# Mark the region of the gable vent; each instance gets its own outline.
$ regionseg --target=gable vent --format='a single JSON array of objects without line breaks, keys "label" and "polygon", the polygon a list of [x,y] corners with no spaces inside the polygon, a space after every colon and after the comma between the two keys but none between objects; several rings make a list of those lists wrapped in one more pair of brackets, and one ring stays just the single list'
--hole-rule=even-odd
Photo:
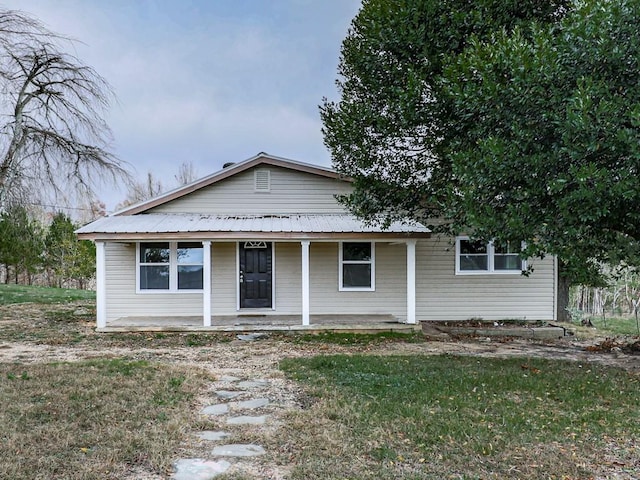
[{"label": "gable vent", "polygon": [[259,169],[254,171],[254,190],[257,192],[270,192],[270,170]]}]

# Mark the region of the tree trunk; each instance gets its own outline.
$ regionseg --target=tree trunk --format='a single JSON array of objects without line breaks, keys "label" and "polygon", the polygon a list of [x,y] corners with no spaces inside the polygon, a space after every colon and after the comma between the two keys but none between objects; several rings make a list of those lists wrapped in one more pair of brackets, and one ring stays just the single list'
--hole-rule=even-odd
[{"label": "tree trunk", "polygon": [[570,280],[564,273],[564,262],[558,260],[558,269],[557,292],[557,302],[556,309],[557,307],[556,315],[557,321],[564,322],[570,322],[571,320],[568,308],[569,304],[569,298]]}]

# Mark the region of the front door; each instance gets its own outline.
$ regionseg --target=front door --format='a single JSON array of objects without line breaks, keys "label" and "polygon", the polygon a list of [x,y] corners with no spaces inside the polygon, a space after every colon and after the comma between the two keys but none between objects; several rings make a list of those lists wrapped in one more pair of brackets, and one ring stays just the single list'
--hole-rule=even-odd
[{"label": "front door", "polygon": [[240,308],[272,308],[272,242],[253,241],[251,242],[240,242],[239,251],[239,262],[240,302]]}]

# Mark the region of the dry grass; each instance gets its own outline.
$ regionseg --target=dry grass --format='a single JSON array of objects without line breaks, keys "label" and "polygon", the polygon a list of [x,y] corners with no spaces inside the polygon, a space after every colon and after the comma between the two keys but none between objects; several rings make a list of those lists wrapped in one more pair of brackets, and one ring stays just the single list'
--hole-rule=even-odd
[{"label": "dry grass", "polygon": [[163,474],[169,471],[177,451],[196,415],[194,403],[197,394],[209,379],[205,374],[186,369],[118,359],[51,364],[0,364],[0,384],[2,439],[0,446],[0,478],[16,480],[51,479],[122,479],[126,473],[137,469]]}]

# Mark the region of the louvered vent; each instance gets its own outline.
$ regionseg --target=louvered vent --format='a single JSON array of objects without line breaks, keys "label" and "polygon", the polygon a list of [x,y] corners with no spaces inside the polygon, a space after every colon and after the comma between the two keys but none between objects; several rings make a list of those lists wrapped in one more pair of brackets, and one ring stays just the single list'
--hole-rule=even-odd
[{"label": "louvered vent", "polygon": [[254,175],[254,190],[257,192],[270,192],[270,170],[260,170],[255,170]]}]

